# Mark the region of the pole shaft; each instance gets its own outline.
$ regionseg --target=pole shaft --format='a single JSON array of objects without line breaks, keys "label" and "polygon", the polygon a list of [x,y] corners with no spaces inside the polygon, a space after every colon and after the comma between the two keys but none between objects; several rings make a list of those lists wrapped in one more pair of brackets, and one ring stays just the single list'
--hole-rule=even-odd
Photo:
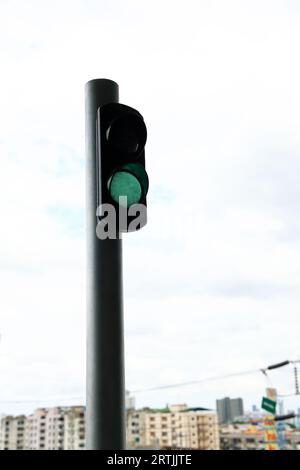
[{"label": "pole shaft", "polygon": [[87,221],[87,339],[86,401],[86,434],[87,450],[103,450],[124,449],[125,445],[124,388],[124,357],[122,279],[122,242],[121,238],[101,240],[96,237],[97,182],[96,167],[96,123],[97,109],[102,105],[112,102],[118,102],[118,86],[115,82],[104,79],[98,79],[87,82],[85,89],[86,123],[86,159],[87,193],[86,209]]}]

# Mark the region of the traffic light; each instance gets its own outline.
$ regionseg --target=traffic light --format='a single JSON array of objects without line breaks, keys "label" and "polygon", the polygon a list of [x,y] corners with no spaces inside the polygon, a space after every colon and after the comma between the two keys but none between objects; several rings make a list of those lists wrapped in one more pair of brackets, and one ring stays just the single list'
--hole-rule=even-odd
[{"label": "traffic light", "polygon": [[147,223],[147,203],[146,199],[149,183],[145,167],[145,153],[144,149],[147,138],[147,130],[142,115],[136,110],[128,106],[117,103],[109,103],[98,108],[97,119],[97,195],[98,209],[97,214],[99,223],[105,224],[109,221],[106,216],[111,206],[114,210],[116,217],[116,228],[118,232],[126,232],[138,230]]}]

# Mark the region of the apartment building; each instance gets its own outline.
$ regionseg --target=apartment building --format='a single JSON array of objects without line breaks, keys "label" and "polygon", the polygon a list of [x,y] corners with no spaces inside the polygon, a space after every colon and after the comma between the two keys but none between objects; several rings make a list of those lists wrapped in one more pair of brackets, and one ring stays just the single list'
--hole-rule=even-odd
[{"label": "apartment building", "polygon": [[3,417],[0,422],[0,450],[23,450],[25,447],[25,430],[26,416],[22,415],[17,417],[9,416]]},{"label": "apartment building", "polygon": [[25,449],[32,450],[77,450],[85,448],[85,414],[84,407],[58,407],[37,409],[33,414],[27,417],[25,429]]},{"label": "apartment building", "polygon": [[220,444],[221,450],[257,450],[264,449],[265,445],[265,433],[263,428],[258,428],[257,426],[247,425],[228,425],[226,426],[222,426],[220,432]]},{"label": "apartment building", "polygon": [[26,421],[25,430],[25,450],[46,450],[46,423],[47,409],[43,408],[36,409],[34,413],[27,417]]},{"label": "apartment building", "polygon": [[[189,408],[185,405],[175,405],[157,411],[149,408],[138,410],[131,408],[127,410],[127,447],[132,448],[173,449],[189,449],[212,450],[219,449],[219,434],[217,414],[214,412],[197,408]],[[40,408],[34,411],[30,416],[4,417],[1,421],[0,449],[55,450],[85,450],[85,408],[81,406],[68,407]]]},{"label": "apartment building", "polygon": [[69,408],[64,417],[64,450],[83,450],[85,447],[85,408],[81,406]]},{"label": "apartment building", "polygon": [[184,405],[174,405],[162,410],[156,410],[146,409],[129,411],[127,417],[127,442],[130,447],[139,447],[161,449],[184,449],[219,450],[219,435],[217,414],[214,412],[195,408],[191,409]]},{"label": "apartment building", "polygon": [[54,407],[56,408],[51,408],[47,410],[46,418],[45,420],[46,424],[45,429],[46,427],[45,439],[46,445],[46,449],[51,450],[64,450],[65,421],[65,415],[68,411],[68,408],[58,407]]}]

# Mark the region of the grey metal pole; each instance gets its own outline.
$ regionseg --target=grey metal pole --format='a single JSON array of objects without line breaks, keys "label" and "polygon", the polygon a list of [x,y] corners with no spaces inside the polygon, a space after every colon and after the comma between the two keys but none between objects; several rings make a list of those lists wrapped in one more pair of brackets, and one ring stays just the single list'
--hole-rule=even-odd
[{"label": "grey metal pole", "polygon": [[96,181],[96,122],[97,110],[101,105],[111,102],[118,102],[118,85],[113,81],[104,79],[90,80],[85,87],[86,125],[86,160],[87,188],[87,265],[87,359],[86,382],[87,386],[86,407],[86,446],[88,450],[109,450],[125,448],[124,376],[124,353],[122,293],[122,242],[119,238],[115,240],[111,239],[101,240],[97,238],[96,233],[97,186]]}]

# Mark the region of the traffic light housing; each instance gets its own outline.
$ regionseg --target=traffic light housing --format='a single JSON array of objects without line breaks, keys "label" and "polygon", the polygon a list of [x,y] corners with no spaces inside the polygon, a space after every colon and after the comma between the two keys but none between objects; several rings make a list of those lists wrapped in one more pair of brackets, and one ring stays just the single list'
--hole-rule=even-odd
[{"label": "traffic light housing", "polygon": [[98,108],[97,119],[97,153],[96,157],[97,179],[97,206],[101,209],[97,211],[99,223],[104,219],[107,203],[114,208],[116,214],[117,232],[125,232],[138,230],[147,223],[147,203],[146,199],[149,183],[145,167],[145,146],[147,138],[147,130],[142,115],[136,110],[128,106],[117,103],[109,103]]}]

